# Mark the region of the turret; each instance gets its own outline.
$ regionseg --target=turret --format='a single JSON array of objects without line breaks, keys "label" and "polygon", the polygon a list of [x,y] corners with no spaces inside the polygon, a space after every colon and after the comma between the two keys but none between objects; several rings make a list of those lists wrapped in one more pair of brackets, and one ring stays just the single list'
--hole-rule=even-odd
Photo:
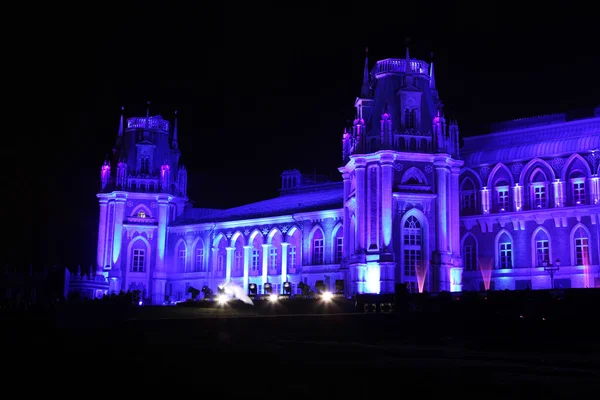
[{"label": "turret", "polygon": [[178,178],[177,178],[179,194],[183,196],[187,196],[187,171],[184,165],[181,165],[178,171]]},{"label": "turret", "polygon": [[383,114],[381,116],[380,124],[381,144],[383,148],[387,149],[391,149],[393,146],[393,142],[392,121],[391,116],[388,112],[388,108],[386,103]]},{"label": "turret", "polygon": [[342,137],[342,160],[344,163],[348,161],[351,153],[352,141],[352,137],[348,131],[347,132],[347,128],[344,128],[344,131]]},{"label": "turret", "polygon": [[171,169],[167,159],[166,158],[161,166],[160,180],[161,184],[161,190],[163,193],[168,192],[170,191],[171,175]]},{"label": "turret", "polygon": [[108,185],[110,181],[110,176],[111,168],[110,163],[108,159],[106,159],[103,164],[101,168],[101,190],[105,190]]}]

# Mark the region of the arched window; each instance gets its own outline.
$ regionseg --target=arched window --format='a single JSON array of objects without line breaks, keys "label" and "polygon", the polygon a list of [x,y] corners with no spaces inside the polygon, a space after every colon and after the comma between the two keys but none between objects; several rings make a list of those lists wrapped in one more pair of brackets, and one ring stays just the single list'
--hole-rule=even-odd
[{"label": "arched window", "polygon": [[314,232],[312,239],[313,248],[312,249],[312,265],[320,265],[324,263],[324,241],[323,234],[321,229],[317,228]]},{"label": "arched window", "polygon": [[404,253],[403,257],[404,261],[404,276],[416,277],[417,269],[421,266],[422,260],[422,232],[420,223],[415,216],[411,216],[405,221],[403,232],[403,239],[404,243],[403,245]]},{"label": "arched window", "polygon": [[497,237],[496,241],[497,245],[496,254],[496,269],[509,269],[513,268],[513,248],[512,237],[505,231],[500,233]]},{"label": "arched window", "polygon": [[590,264],[589,249],[589,238],[587,232],[580,226],[575,232],[573,236],[573,244],[575,265],[580,266],[587,266]]},{"label": "arched window", "polygon": [[534,255],[533,263],[532,267],[539,267],[543,266],[543,261],[552,262],[552,259],[550,253],[550,237],[544,229],[539,229],[534,232],[532,241],[533,247],[532,251]]}]

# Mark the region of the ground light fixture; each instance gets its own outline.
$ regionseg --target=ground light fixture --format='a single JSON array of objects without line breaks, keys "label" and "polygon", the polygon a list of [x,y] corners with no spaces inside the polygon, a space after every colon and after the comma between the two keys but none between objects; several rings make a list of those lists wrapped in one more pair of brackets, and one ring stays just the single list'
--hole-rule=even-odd
[{"label": "ground light fixture", "polygon": [[227,295],[223,294],[221,294],[217,296],[217,302],[222,305],[225,305],[223,304],[227,303],[228,299]]},{"label": "ground light fixture", "polygon": [[278,295],[274,294],[272,294],[269,296],[269,300],[272,302],[277,302],[278,300]]},{"label": "ground light fixture", "polygon": [[322,293],[322,299],[326,302],[328,302],[332,300],[333,299],[333,295],[330,291],[326,291]]}]

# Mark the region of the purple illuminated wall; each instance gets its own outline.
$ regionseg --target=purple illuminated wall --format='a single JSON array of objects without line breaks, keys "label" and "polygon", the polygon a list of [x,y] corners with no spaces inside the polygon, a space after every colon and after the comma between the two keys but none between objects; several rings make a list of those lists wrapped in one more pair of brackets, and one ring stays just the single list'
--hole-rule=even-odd
[{"label": "purple illuminated wall", "polygon": [[495,124],[492,133],[468,138],[460,150],[458,123],[445,118],[443,105],[436,88],[433,64],[411,58],[408,49],[404,57],[378,61],[371,69],[366,58],[361,93],[355,102],[357,118],[342,134],[343,166],[339,168],[343,182],[329,182],[326,177],[289,170],[283,172],[280,197],[226,210],[191,208],[187,198],[187,171],[179,161],[177,114],[172,123],[159,116],[121,117],[113,157],[101,164],[100,217],[96,273],[106,276],[112,291],[139,289],[146,300],[158,304],[186,299],[190,286],[215,288],[226,283],[247,289],[249,284],[257,284],[260,293],[267,282],[280,294],[286,281],[291,283],[293,293],[300,293],[299,284],[322,285],[333,291],[340,283],[346,293],[393,293],[397,284],[406,284],[411,292],[446,291],[598,286],[600,251],[600,190],[599,183],[600,115],[574,120],[568,115],[555,115]]}]

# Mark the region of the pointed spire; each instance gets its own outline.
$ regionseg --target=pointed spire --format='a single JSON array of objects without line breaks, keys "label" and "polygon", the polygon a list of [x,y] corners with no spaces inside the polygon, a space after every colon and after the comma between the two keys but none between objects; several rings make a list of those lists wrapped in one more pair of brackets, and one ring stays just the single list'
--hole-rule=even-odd
[{"label": "pointed spire", "polygon": [[[408,45],[406,48],[406,54],[405,58],[406,58],[405,71],[408,75],[408,73],[412,73],[412,66],[411,66],[409,50]],[[408,43],[408,38],[407,40],[407,45]]]},{"label": "pointed spire", "polygon": [[77,270],[77,275],[81,275],[81,269],[80,265],[78,265]]},{"label": "pointed spire", "polygon": [[365,50],[366,55],[365,56],[365,61],[363,73],[363,79],[361,93],[361,97],[368,97],[370,89],[369,85],[370,79],[368,60],[368,47],[366,47]]},{"label": "pointed spire", "polygon": [[147,129],[149,124],[150,110],[150,105],[151,103],[148,99],[147,101],[147,108],[146,113],[145,128]]},{"label": "pointed spire", "polygon": [[431,52],[431,59],[429,75],[430,77],[430,88],[435,90],[436,88],[435,76],[434,71],[433,52]]},{"label": "pointed spire", "polygon": [[173,149],[178,149],[178,120],[177,116],[178,112],[179,111],[175,110],[174,113],[175,114],[174,125],[173,135],[172,144]]},{"label": "pointed spire", "polygon": [[123,136],[124,128],[124,106],[121,106],[121,111],[120,122],[119,126],[118,137],[122,137]]}]

